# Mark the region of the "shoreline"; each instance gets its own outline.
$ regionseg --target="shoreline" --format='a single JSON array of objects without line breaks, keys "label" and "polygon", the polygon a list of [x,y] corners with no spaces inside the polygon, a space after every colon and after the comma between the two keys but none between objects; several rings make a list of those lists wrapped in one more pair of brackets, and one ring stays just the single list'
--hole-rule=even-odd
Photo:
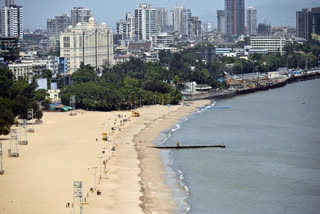
[{"label": "shoreline", "polygon": [[135,147],[138,154],[138,158],[140,162],[139,167],[141,171],[139,175],[141,179],[140,183],[142,196],[140,198],[141,202],[140,206],[145,214],[158,213],[174,213],[174,211],[177,207],[176,201],[174,200],[173,191],[167,184],[166,175],[167,174],[163,160],[160,151],[150,147],[154,145],[154,141],[159,137],[162,131],[170,129],[185,117],[191,113],[197,111],[196,107],[207,105],[211,102],[202,100],[193,102],[190,106],[185,106],[181,105],[176,111],[171,111],[148,124],[134,137]]},{"label": "shoreline", "polygon": [[299,76],[294,76],[280,79],[280,81],[272,84],[270,84],[263,86],[263,85],[252,88],[248,88],[238,89],[233,91],[221,92],[217,93],[215,92],[211,92],[203,94],[194,95],[190,98],[187,98],[181,101],[203,100],[206,99],[208,100],[220,98],[225,98],[237,96],[256,92],[260,91],[264,91],[277,88],[283,87],[288,84],[291,84],[296,82],[305,81],[316,79],[320,79],[320,74],[319,72],[317,73],[306,74]]},{"label": "shoreline", "polygon": [[[177,121],[209,102],[209,101],[195,101],[191,106],[178,105],[174,106],[145,106],[136,110],[140,113],[140,118],[133,118],[130,111],[96,112],[89,112],[77,109],[77,115],[69,117],[69,112],[44,112],[43,123],[34,125],[35,133],[27,133],[29,145],[19,146],[20,158],[11,158],[6,155],[10,144],[10,138],[6,136],[0,136],[3,143],[4,174],[0,176],[0,210],[5,214],[26,213],[39,214],[44,212],[49,214],[64,213],[69,214],[72,208],[66,206],[68,202],[73,205],[73,181],[83,181],[83,197],[84,201],[83,210],[87,213],[151,213],[155,211],[159,213],[172,213],[175,205],[171,191],[165,181],[165,171],[159,151],[150,149],[144,146],[152,143],[160,134],[165,129],[171,128]],[[109,136],[115,147],[115,151],[110,152],[110,160],[108,156],[112,146],[110,142],[102,141],[102,132],[110,133],[113,126],[117,126],[115,133]],[[128,122],[121,124],[117,114],[126,115]],[[101,193],[100,195],[90,191],[95,185]],[[106,158],[105,171],[100,157]],[[147,132],[147,136],[143,137],[144,141],[140,143],[139,138]],[[96,179],[94,179],[94,170],[96,166]],[[141,151],[145,152],[145,156],[141,157]],[[148,186],[153,182],[151,190]],[[151,168],[151,174],[146,175]],[[99,165],[101,165],[101,179]],[[79,209],[78,203],[74,206]],[[106,152],[102,153],[104,147]],[[156,176],[153,172],[157,172]]]}]

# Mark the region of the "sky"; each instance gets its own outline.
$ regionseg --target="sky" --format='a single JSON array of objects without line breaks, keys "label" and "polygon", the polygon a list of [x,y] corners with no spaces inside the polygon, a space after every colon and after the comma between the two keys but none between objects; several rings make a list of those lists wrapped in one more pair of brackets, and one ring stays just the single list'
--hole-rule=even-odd
[{"label": "sky", "polygon": [[[111,28],[115,29],[115,23],[121,19],[124,19],[127,11],[133,13],[135,8],[141,3],[146,3],[150,4],[154,7],[164,7],[168,9],[175,7],[177,4],[191,9],[193,16],[198,16],[204,22],[212,22],[216,27],[216,11],[224,8],[224,0],[141,0],[15,0],[16,5],[22,5],[24,9],[24,29],[34,29],[38,27],[46,29],[46,20],[49,18],[66,13],[70,14],[71,8],[78,6],[91,8],[94,16],[99,23],[105,21]],[[265,23],[270,23],[274,26],[295,26],[295,12],[304,8],[320,7],[320,0],[245,0],[245,7],[253,6],[257,8],[258,19],[258,23],[267,22]],[[1,0],[1,5],[4,5],[4,0]]]}]

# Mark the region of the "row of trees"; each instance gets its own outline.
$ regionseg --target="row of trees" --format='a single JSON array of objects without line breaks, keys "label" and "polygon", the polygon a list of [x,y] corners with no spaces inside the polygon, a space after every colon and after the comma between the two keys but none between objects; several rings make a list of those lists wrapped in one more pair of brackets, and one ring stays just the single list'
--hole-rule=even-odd
[{"label": "row of trees", "polygon": [[76,106],[80,108],[92,110],[101,110],[105,111],[119,109],[126,109],[133,108],[140,105],[161,104],[178,104],[181,100],[181,95],[179,91],[171,86],[165,77],[167,73],[166,69],[163,69],[159,64],[147,63],[142,62],[140,59],[132,59],[131,61],[118,65],[111,69],[105,68],[102,75],[98,76],[92,66],[88,65],[81,65],[80,69],[72,74],[72,80],[73,84],[64,88],[62,91],[62,102],[68,106],[71,94],[76,96]]},{"label": "row of trees", "polygon": [[[289,43],[285,46],[285,53],[283,56],[270,54],[266,55],[256,54],[250,56],[248,60],[232,57],[221,57],[211,58],[213,54],[211,51],[215,48],[214,45],[206,43],[201,43],[192,48],[188,48],[183,51],[180,56],[183,60],[179,59],[178,54],[173,55],[162,53],[161,56],[161,63],[169,67],[172,63],[185,70],[186,67],[193,66],[195,67],[194,71],[187,72],[183,79],[190,79],[190,77],[198,81],[207,83],[213,86],[222,86],[211,80],[210,78],[216,79],[216,78],[224,76],[225,71],[229,73],[236,74],[258,72],[263,72],[274,71],[281,67],[286,67],[294,69],[297,68],[303,69],[306,67],[313,67],[317,66],[320,59],[320,41],[310,40],[303,44]],[[204,63],[201,61],[205,58],[207,61]],[[180,63],[176,63],[177,59]],[[175,69],[175,67],[171,67],[170,68]]]},{"label": "row of trees", "polygon": [[0,68],[0,135],[5,135],[9,134],[11,125],[13,125],[15,121],[15,118],[27,119],[27,109],[34,109],[34,117],[38,119],[42,119],[42,112],[40,108],[38,103],[45,100],[47,94],[45,90],[36,90],[37,85],[34,81],[30,84],[24,80],[15,80],[12,72],[4,68]]},{"label": "row of trees", "polygon": [[[181,53],[176,53],[172,54],[165,52],[160,52],[160,63],[147,63],[143,62],[139,59],[133,59],[129,62],[117,65],[112,68],[105,68],[102,72],[102,76],[98,77],[93,67],[86,65],[82,65],[80,69],[71,76],[73,85],[65,88],[62,92],[62,100],[64,104],[69,104],[69,99],[71,95],[76,95],[77,105],[80,108],[96,110],[112,110],[120,108],[125,109],[134,107],[138,105],[178,103],[181,99],[181,95],[178,90],[182,87],[182,83],[188,81],[195,81],[201,84],[207,84],[213,87],[224,87],[226,83],[222,83],[216,80],[225,76],[225,72],[236,74],[274,71],[281,67],[298,68],[305,68],[306,57],[308,60],[308,66],[312,67],[317,65],[317,58],[320,48],[319,42],[314,41],[301,45],[290,45],[286,46],[286,53],[284,56],[276,55],[263,55],[255,54],[247,60],[234,57],[211,58],[210,51],[214,46],[209,44],[203,43],[191,48],[186,49]],[[175,85],[175,88],[171,87],[170,83]],[[203,58],[210,59],[204,62]]]}]

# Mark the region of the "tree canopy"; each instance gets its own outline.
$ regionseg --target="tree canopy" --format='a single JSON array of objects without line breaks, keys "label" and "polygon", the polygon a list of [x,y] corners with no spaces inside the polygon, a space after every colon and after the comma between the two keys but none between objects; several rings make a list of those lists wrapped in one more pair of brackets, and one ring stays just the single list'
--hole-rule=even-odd
[{"label": "tree canopy", "polygon": [[82,65],[77,71],[72,74],[72,80],[73,84],[64,88],[62,91],[62,103],[68,105],[70,100],[70,96],[75,95],[76,99],[76,107],[91,110],[100,110],[105,111],[119,109],[127,109],[136,107],[140,105],[161,104],[178,104],[182,98],[180,92],[176,92],[175,88],[170,85],[169,82],[170,77],[167,70],[158,63],[146,63],[138,59],[132,59],[128,62],[117,65],[110,69],[105,69],[101,77],[97,76],[93,67],[86,65]]},{"label": "tree canopy", "polygon": [[42,118],[42,112],[39,108],[37,100],[35,91],[37,86],[35,82],[33,82],[30,84],[25,80],[15,80],[12,72],[4,68],[0,68],[0,135],[4,135],[9,134],[11,125],[13,124],[16,117],[27,119],[27,109],[32,108],[34,111],[34,117],[38,119]]}]

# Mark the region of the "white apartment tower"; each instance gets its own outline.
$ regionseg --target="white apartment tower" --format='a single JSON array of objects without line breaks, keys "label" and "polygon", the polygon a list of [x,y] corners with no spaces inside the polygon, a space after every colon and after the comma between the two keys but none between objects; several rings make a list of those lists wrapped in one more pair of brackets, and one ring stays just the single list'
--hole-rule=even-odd
[{"label": "white apartment tower", "polygon": [[22,6],[19,6],[15,5],[13,0],[9,1],[9,0],[6,1],[6,6],[2,8],[1,7],[1,12],[0,17],[1,15],[1,36],[4,37],[16,37],[20,39],[21,41],[23,38],[23,10]]},{"label": "white apartment tower", "polygon": [[135,15],[130,13],[127,13],[126,16],[126,20],[128,24],[129,30],[128,29],[129,36],[128,34],[129,38],[129,39],[133,40],[135,37]]},{"label": "white apartment tower", "polygon": [[116,26],[117,34],[120,38],[122,40],[128,40],[129,38],[129,23],[125,20],[120,20],[120,21],[116,23]]},{"label": "white apartment tower", "polygon": [[156,8],[156,18],[157,32],[162,32],[164,28],[165,29],[168,25],[168,13],[166,9],[164,8]]},{"label": "white apartment tower", "polygon": [[186,9],[182,6],[178,6],[172,10],[172,23],[174,31],[180,35],[188,36],[188,23],[192,16],[191,10],[190,9]]},{"label": "white apartment tower", "polygon": [[188,25],[190,19],[191,21],[192,14],[190,9],[185,9],[182,11],[181,18],[181,23],[180,30],[180,34],[185,36],[189,36]]},{"label": "white apartment tower", "polygon": [[71,11],[71,23],[73,27],[77,25],[77,23],[87,23],[90,17],[92,17],[92,10],[87,8],[79,7],[73,7]]},{"label": "white apartment tower", "polygon": [[5,6],[8,7],[11,5],[14,5],[14,0],[5,0]]},{"label": "white apartment tower", "polygon": [[63,14],[59,16],[55,16],[55,18],[51,19],[47,19],[47,31],[49,42],[49,48],[54,48],[58,47],[60,36],[61,32],[65,32],[64,31],[70,24],[71,26],[71,20],[69,15],[67,14]]},{"label": "white apartment tower", "polygon": [[104,65],[111,66],[113,65],[113,34],[111,30],[104,21],[100,27],[92,16],[88,21],[88,23],[83,23],[79,22],[75,27],[69,26],[65,32],[61,33],[60,38],[60,56],[67,58],[67,70],[69,74],[71,74],[80,68],[81,63],[84,63],[85,65],[89,64],[94,67],[98,70],[102,69]]},{"label": "white apartment tower", "polygon": [[151,7],[151,5],[145,4],[140,4],[138,8],[135,9],[135,30],[136,40],[138,40],[147,41],[152,40],[152,36],[156,34],[156,10]]},{"label": "white apartment tower", "polygon": [[257,12],[256,8],[252,7],[248,7],[247,10],[247,22],[248,34],[251,35],[256,35],[257,33]]},{"label": "white apartment tower", "polygon": [[226,19],[225,10],[217,10],[217,15],[218,31],[219,33],[224,34],[226,33]]},{"label": "white apartment tower", "polygon": [[177,7],[172,10],[171,9],[172,17],[172,22],[173,30],[176,32],[181,33],[181,24],[182,12],[184,11],[184,7],[182,6],[177,6]]}]

